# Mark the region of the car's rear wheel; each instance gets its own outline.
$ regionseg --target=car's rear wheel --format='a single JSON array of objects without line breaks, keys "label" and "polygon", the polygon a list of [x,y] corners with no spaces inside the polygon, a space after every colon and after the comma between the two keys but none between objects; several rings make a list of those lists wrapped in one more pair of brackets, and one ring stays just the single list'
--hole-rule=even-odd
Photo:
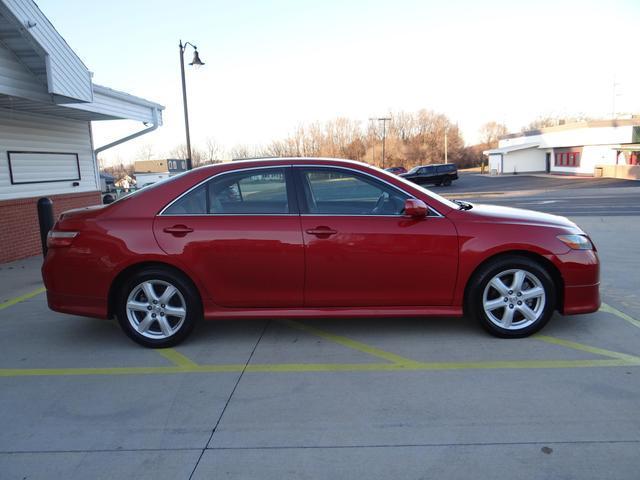
[{"label": "car's rear wheel", "polygon": [[443,181],[443,185],[446,186],[450,186],[452,184],[452,180],[449,178],[445,178]]},{"label": "car's rear wheel", "polygon": [[472,280],[474,286],[471,292],[470,305],[473,314],[486,330],[497,336],[507,338],[525,337],[538,331],[549,321],[555,308],[555,289],[553,281],[546,269],[536,262],[526,257],[514,256],[495,260],[481,269]]},{"label": "car's rear wheel", "polygon": [[141,271],[128,278],[122,286],[118,300],[117,311],[118,320],[125,333],[136,342],[147,347],[160,348],[174,346],[188,336],[201,314],[200,303],[194,288],[186,278],[174,272],[159,268],[149,268]]}]

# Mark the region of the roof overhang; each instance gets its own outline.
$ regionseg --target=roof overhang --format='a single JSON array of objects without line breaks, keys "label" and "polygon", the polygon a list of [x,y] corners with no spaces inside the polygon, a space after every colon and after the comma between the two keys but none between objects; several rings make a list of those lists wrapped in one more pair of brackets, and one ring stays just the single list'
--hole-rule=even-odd
[{"label": "roof overhang", "polygon": [[129,94],[93,84],[91,73],[32,0],[0,0],[0,44],[10,51],[14,62],[22,72],[23,81],[5,85],[0,81],[0,107],[26,112],[86,121],[127,119],[150,123],[161,124],[163,106]]},{"label": "roof overhang", "polygon": [[94,84],[93,102],[87,103],[60,104],[40,102],[23,98],[0,94],[0,108],[6,108],[31,113],[84,121],[117,120],[129,119],[149,123],[158,122],[157,126],[162,124],[162,105],[122,92],[99,86]]},{"label": "roof overhang", "polygon": [[32,0],[0,0],[0,39],[15,55],[24,66],[42,81],[55,103],[92,102],[92,90],[91,73],[46,17]]},{"label": "roof overhang", "polygon": [[509,146],[493,149],[483,151],[483,155],[504,154],[509,153],[515,151],[529,149],[533,148],[537,148],[541,145],[538,143],[528,143],[525,144]]},{"label": "roof overhang", "polygon": [[640,144],[636,143],[637,144],[622,144],[613,146],[612,149],[622,151],[640,151]]}]

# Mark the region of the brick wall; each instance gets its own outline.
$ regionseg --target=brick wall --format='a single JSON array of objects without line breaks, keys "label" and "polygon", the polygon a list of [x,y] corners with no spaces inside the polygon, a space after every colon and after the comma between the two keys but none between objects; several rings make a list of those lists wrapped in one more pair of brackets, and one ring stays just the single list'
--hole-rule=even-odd
[{"label": "brick wall", "polygon": [[[0,264],[11,261],[35,255],[41,254],[41,245],[37,212],[38,197],[12,200],[0,201]],[[55,219],[65,210],[93,205],[101,204],[101,192],[88,192],[84,193],[57,195],[49,196],[53,203]]]}]

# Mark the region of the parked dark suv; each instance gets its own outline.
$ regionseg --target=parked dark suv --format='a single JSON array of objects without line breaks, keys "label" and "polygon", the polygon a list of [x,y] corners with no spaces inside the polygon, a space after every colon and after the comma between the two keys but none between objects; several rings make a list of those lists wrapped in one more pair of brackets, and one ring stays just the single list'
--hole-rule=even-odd
[{"label": "parked dark suv", "polygon": [[452,181],[458,179],[457,167],[451,163],[446,164],[434,164],[415,167],[408,172],[399,175],[411,181],[420,185],[433,184],[438,186],[443,185],[447,186],[451,185]]}]

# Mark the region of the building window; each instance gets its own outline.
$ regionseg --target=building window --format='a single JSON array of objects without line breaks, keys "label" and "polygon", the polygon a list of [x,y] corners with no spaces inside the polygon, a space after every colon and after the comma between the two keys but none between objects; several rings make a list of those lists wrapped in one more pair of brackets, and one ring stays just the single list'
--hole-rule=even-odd
[{"label": "building window", "polygon": [[8,163],[11,185],[56,182],[76,181],[81,179],[79,157],[77,153],[48,152],[20,151],[7,151]]},{"label": "building window", "polygon": [[555,167],[580,167],[580,152],[561,152],[555,154]]}]

